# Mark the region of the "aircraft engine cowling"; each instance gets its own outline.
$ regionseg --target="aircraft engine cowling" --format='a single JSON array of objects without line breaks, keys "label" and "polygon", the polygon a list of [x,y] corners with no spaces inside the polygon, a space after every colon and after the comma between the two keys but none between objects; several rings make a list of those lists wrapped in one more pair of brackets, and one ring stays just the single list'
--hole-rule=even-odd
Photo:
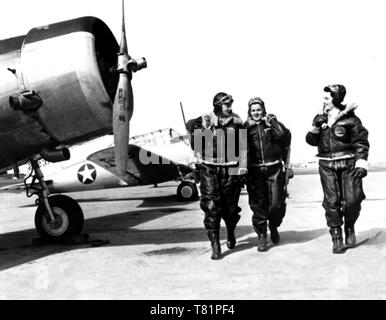
[{"label": "aircraft engine cowling", "polygon": [[[112,71],[116,66],[119,47],[113,34],[103,21],[93,17],[84,17],[32,29],[27,35],[0,41],[0,168],[10,165],[16,159],[21,160],[47,147],[53,147],[60,144],[71,144],[103,135],[112,131],[112,107],[118,81],[118,74]],[[25,92],[37,94],[26,100]],[[41,104],[36,98],[41,98]]]}]

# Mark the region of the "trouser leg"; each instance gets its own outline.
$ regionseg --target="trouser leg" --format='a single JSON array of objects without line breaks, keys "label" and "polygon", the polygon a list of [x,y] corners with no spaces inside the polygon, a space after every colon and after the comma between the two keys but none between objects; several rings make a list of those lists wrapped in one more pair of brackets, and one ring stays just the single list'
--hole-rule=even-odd
[{"label": "trouser leg", "polygon": [[363,190],[362,179],[354,177],[354,172],[355,168],[354,166],[354,162],[350,162],[348,168],[343,172],[342,177],[343,201],[342,208],[343,206],[343,213],[346,224],[354,224],[358,218],[361,210],[361,202],[365,199],[365,195]]},{"label": "trouser leg", "polygon": [[247,187],[249,199],[249,204],[252,211],[253,211],[252,222],[254,229],[257,234],[258,238],[257,247],[257,251],[262,252],[267,251],[267,230],[268,208],[269,204],[268,193],[268,187],[266,182],[265,169],[257,168],[249,168],[248,172]]},{"label": "trouser leg", "polygon": [[220,187],[220,193],[221,215],[226,225],[227,231],[227,245],[229,249],[233,249],[236,244],[236,240],[234,232],[237,224],[240,219],[240,215],[241,209],[238,205],[240,195],[241,191],[241,185],[238,176],[233,175],[229,175],[229,168],[222,168],[221,170]]},{"label": "trouser leg", "polygon": [[209,239],[211,243],[212,252],[211,259],[216,260],[221,258],[221,248],[219,240],[220,234],[220,227],[221,213],[219,191],[218,179],[217,174],[215,169],[206,166],[202,166],[200,173],[200,183],[201,197],[200,206],[203,211],[205,215],[204,220],[204,225]]},{"label": "trouser leg", "polygon": [[247,189],[248,193],[249,205],[253,213],[252,219],[252,223],[255,230],[257,233],[257,229],[261,233],[266,233],[267,226],[268,212],[269,201],[268,196],[268,189],[266,181],[266,177],[260,168],[249,168],[248,172],[247,183]]},{"label": "trouser leg", "polygon": [[342,226],[343,222],[341,207],[341,176],[338,171],[334,168],[333,163],[324,164],[320,163],[319,170],[323,191],[324,195],[323,202],[327,224],[331,228],[338,227]]},{"label": "trouser leg", "polygon": [[365,195],[363,191],[362,183],[362,179],[354,177],[354,161],[350,161],[347,169],[343,173],[343,182],[342,186],[343,188],[343,213],[345,222],[344,226],[345,236],[345,241],[348,246],[355,246],[356,242],[355,230],[354,226],[359,216],[361,209],[361,202],[365,199]]},{"label": "trouser leg", "polygon": [[269,224],[270,228],[276,228],[280,226],[282,222],[286,212],[286,208],[285,179],[285,174],[283,171],[282,165],[278,165],[269,168],[268,184],[268,196],[269,200],[268,215]]},{"label": "trouser leg", "polygon": [[220,199],[219,190],[219,186],[217,174],[215,169],[206,166],[202,166],[200,173],[200,185],[201,195],[200,206],[203,211],[205,215],[204,220],[204,225],[206,230],[214,232],[219,230],[220,226],[221,214]]}]

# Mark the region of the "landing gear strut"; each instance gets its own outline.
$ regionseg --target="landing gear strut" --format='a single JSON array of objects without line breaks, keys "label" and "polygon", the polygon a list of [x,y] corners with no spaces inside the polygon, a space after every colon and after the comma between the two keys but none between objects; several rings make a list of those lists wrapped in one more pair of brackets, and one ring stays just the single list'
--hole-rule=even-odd
[{"label": "landing gear strut", "polygon": [[[44,180],[44,177],[39,165],[37,156],[33,156],[30,160],[32,168],[31,173],[25,178],[24,182],[26,189],[27,197],[38,196],[36,203],[38,207],[35,214],[35,226],[37,231],[41,237],[47,240],[61,240],[68,236],[77,235],[81,233],[84,222],[84,216],[82,210],[76,201],[67,196],[61,195],[57,195],[49,196],[48,188]],[[33,180],[29,183],[26,181],[31,178]]]}]

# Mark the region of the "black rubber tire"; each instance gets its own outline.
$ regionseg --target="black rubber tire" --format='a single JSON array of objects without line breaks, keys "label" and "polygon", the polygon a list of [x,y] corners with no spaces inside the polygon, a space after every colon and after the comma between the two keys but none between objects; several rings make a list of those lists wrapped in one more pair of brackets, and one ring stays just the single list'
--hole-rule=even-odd
[{"label": "black rubber tire", "polygon": [[48,198],[49,203],[55,216],[58,220],[58,224],[53,228],[47,223],[47,219],[45,213],[45,207],[43,203],[39,204],[35,214],[35,226],[37,231],[42,238],[49,240],[60,240],[69,236],[78,235],[81,233],[84,223],[84,217],[82,209],[76,201],[68,196],[60,195],[53,195]]},{"label": "black rubber tire", "polygon": [[184,181],[178,186],[177,191],[177,200],[185,202],[190,201],[194,201],[198,199],[198,192],[196,184],[193,183],[188,181]]}]

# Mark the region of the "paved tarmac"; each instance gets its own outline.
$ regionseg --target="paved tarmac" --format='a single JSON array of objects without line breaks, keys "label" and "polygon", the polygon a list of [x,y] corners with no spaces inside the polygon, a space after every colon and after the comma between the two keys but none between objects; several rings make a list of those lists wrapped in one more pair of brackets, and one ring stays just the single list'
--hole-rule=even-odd
[{"label": "paved tarmac", "polygon": [[26,198],[24,192],[0,192],[0,299],[127,299],[131,300],[234,299],[386,299],[386,172],[370,172],[363,182],[367,199],[363,203],[362,213],[356,226],[359,245],[339,256],[331,253],[332,244],[321,205],[322,192],[318,175],[298,175],[290,181],[287,215],[280,229],[282,241],[279,245],[271,246],[268,252],[260,253],[256,251],[257,236],[253,231],[247,193],[244,189],[239,203],[244,211],[236,232],[238,243],[234,250],[228,250],[225,244],[226,232],[222,223],[221,240],[224,256],[222,260],[210,261],[210,245],[203,228],[203,215],[197,202],[183,203],[176,201],[175,192],[177,184],[173,182],[161,184],[158,188],[146,187],[114,189],[68,194],[78,201],[84,212],[86,219],[83,233],[90,235],[87,243],[67,244],[41,244],[34,228],[34,198]]}]

